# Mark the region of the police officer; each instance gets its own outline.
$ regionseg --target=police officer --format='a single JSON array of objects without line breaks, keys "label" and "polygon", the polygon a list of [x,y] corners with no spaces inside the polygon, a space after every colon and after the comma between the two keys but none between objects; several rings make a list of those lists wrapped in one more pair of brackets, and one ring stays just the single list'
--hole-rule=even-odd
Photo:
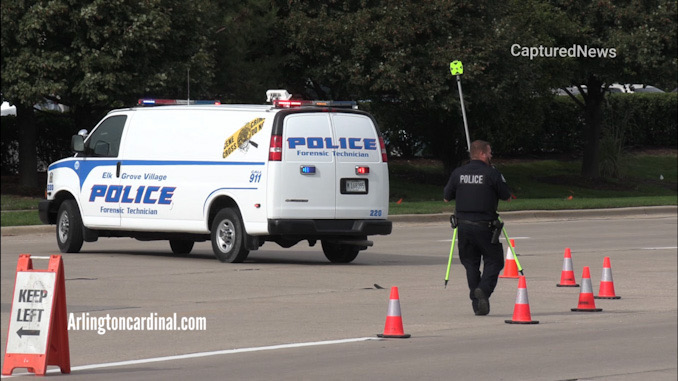
[{"label": "police officer", "polygon": [[[444,190],[444,201],[456,200],[455,213],[458,226],[458,244],[460,261],[466,269],[467,279],[473,308],[475,315],[487,315],[490,309],[489,298],[495,289],[500,272],[504,266],[503,248],[497,239],[497,229],[501,229],[498,222],[497,208],[499,199],[507,200],[511,197],[511,193],[501,173],[491,165],[492,152],[490,144],[485,141],[477,140],[471,143],[470,152],[471,162],[454,170]],[[481,259],[484,263],[482,275],[480,271]]]}]

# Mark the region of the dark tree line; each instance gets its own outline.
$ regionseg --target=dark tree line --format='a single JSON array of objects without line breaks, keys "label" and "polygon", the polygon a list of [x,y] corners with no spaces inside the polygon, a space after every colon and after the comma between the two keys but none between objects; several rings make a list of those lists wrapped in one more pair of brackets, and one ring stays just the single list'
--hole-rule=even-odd
[{"label": "dark tree line", "polygon": [[[69,106],[77,123],[88,129],[109,109],[132,105],[141,97],[220,99],[224,103],[263,103],[266,89],[284,88],[305,98],[358,99],[377,115],[391,134],[424,143],[450,168],[464,158],[466,147],[456,82],[449,72],[449,62],[460,59],[464,64],[464,99],[471,117],[472,138],[491,139],[499,133],[492,128],[506,120],[520,118],[527,124],[540,122],[537,105],[548,101],[553,89],[586,84],[588,92],[582,97],[571,96],[580,107],[585,121],[582,176],[599,177],[599,147],[606,90],[609,83],[650,83],[668,89],[676,88],[676,1],[663,0],[645,1],[629,0],[588,2],[583,0],[431,1],[364,0],[317,2],[270,0],[197,0],[193,1],[159,0],[111,2],[107,1],[57,0],[28,1],[10,0],[2,2],[1,60],[3,97],[17,106],[17,122],[20,127],[20,172],[23,186],[36,186],[35,121],[33,106],[45,97]],[[604,49],[615,48],[615,57],[528,57],[514,54],[511,46],[569,48],[576,45]]]}]

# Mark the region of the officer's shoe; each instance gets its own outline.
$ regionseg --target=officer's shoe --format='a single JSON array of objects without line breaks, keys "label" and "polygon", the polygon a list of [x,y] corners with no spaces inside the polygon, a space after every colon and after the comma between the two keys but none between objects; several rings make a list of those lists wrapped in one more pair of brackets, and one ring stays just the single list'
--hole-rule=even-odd
[{"label": "officer's shoe", "polygon": [[490,307],[489,300],[482,289],[476,288],[474,291],[474,295],[478,301],[478,306],[475,314],[479,316],[487,315],[490,311]]}]

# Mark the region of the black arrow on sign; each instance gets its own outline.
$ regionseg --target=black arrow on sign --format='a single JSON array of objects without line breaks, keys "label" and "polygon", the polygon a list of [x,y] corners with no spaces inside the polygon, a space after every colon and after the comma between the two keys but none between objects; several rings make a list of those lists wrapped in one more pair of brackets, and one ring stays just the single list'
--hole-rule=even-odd
[{"label": "black arrow on sign", "polygon": [[32,336],[39,336],[40,334],[40,330],[24,330],[21,326],[17,332],[17,333],[20,338],[23,336],[21,335]]}]

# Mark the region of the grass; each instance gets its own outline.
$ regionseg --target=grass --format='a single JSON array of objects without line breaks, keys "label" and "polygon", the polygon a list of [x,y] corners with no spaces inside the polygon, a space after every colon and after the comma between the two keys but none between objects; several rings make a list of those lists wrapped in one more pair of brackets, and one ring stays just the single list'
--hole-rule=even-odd
[{"label": "grass", "polygon": [[42,224],[38,216],[38,202],[42,199],[34,196],[27,196],[8,194],[3,190],[3,192],[0,196],[0,200],[2,212],[0,215],[0,227],[13,226],[36,225]]},{"label": "grass", "polygon": [[1,217],[0,224],[2,227],[15,226],[41,225],[42,223],[39,218],[37,211],[3,211]]},{"label": "grass", "polygon": [[14,210],[38,210],[38,202],[43,199],[37,197],[21,196],[9,194],[2,194],[0,197],[1,206],[3,211]]},{"label": "grass", "polygon": [[[500,202],[498,211],[585,209],[630,207],[641,206],[678,205],[678,164],[676,150],[634,152],[626,155],[622,172],[624,178],[593,181],[578,177],[581,161],[573,159],[517,159],[496,160],[496,166],[504,175],[516,198],[508,202]],[[454,208],[454,202],[446,203],[442,201],[443,188],[447,181],[441,162],[430,160],[391,160],[389,164],[390,178],[390,201],[389,211],[391,215],[408,214],[451,213]],[[1,198],[1,226],[39,225],[37,205],[41,198],[29,195],[41,193],[14,189],[3,180],[3,188]]]},{"label": "grass", "polygon": [[[662,151],[649,151],[627,154],[622,168],[623,178],[592,181],[579,176],[581,160],[573,159],[496,160],[496,166],[503,174],[516,197],[509,202],[499,202],[499,211],[613,208],[639,206],[676,205],[678,168],[676,150],[664,150]],[[442,199],[443,188],[447,181],[441,162],[421,160],[409,161],[392,160],[389,164],[391,192],[389,214],[448,213],[454,210],[454,202],[444,203]]]}]

